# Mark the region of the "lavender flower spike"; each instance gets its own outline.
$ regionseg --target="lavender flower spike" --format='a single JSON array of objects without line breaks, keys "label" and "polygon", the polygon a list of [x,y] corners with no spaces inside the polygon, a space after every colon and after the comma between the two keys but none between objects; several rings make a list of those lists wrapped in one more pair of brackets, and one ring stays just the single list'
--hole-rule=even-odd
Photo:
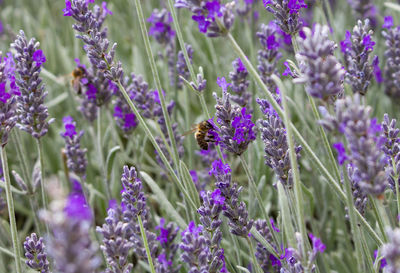
[{"label": "lavender flower spike", "polygon": [[386,49],[384,54],[386,58],[386,63],[384,68],[385,88],[385,93],[389,96],[395,99],[400,99],[400,61],[398,51],[400,47],[400,27],[396,27],[391,23],[385,25],[387,29],[381,32],[382,34],[386,41],[385,40]]},{"label": "lavender flower spike", "polygon": [[229,77],[232,82],[231,88],[234,93],[232,97],[231,96],[232,101],[236,102],[239,106],[244,107],[249,107],[251,102],[251,93],[247,91],[249,86],[250,82],[247,78],[248,76],[248,72],[240,58],[238,58],[232,62],[234,70],[229,73]]},{"label": "lavender flower spike", "polygon": [[39,77],[42,65],[46,60],[42,50],[38,49],[39,43],[33,38],[27,41],[24,32],[21,30],[15,41],[11,46],[16,50],[15,58],[16,62],[16,70],[18,74],[16,83],[19,88],[21,95],[17,97],[17,110],[18,118],[17,127],[22,130],[27,132],[37,139],[41,138],[47,133],[49,124],[55,120],[53,119],[48,120],[48,110],[44,103],[44,100],[47,94],[42,83],[42,79]]},{"label": "lavender flower spike", "polygon": [[383,256],[386,260],[387,264],[385,268],[385,272],[390,273],[396,273],[400,272],[399,260],[400,258],[400,229],[397,228],[393,230],[390,228],[386,228],[386,232],[388,236],[388,243],[384,244],[382,248],[382,254]]},{"label": "lavender flower spike", "polygon": [[220,195],[224,197],[225,205],[223,209],[223,215],[228,218],[229,222],[228,224],[231,233],[237,236],[246,237],[249,233],[254,221],[248,218],[248,213],[245,202],[239,201],[239,195],[243,187],[239,187],[236,182],[232,184],[231,177],[231,170],[229,164],[223,164],[221,160],[217,158],[217,160],[213,162],[212,167],[209,174],[214,176],[216,180],[215,185],[221,191]]},{"label": "lavender flower spike", "polygon": [[2,58],[2,54],[0,51],[0,125],[0,143],[3,147],[7,144],[10,131],[14,128],[17,122],[16,107],[16,98],[19,94],[19,90],[15,83],[15,63],[14,65],[12,54],[8,52],[7,57]]},{"label": "lavender flower spike", "polygon": [[342,52],[344,53],[345,63],[347,67],[346,80],[351,86],[354,93],[360,93],[361,95],[365,95],[367,91],[373,76],[373,71],[372,60],[370,60],[369,55],[372,51],[375,44],[371,38],[373,31],[369,30],[370,22],[367,18],[364,23],[359,20],[353,30],[353,35],[347,32],[346,33],[346,40],[341,42],[342,48]]},{"label": "lavender flower spike", "polygon": [[103,243],[100,247],[104,254],[106,258],[107,262],[110,267],[106,269],[106,273],[130,273],[134,265],[128,261],[129,250],[133,248],[133,243],[129,241],[130,236],[131,232],[129,229],[129,224],[123,221],[122,216],[122,212],[120,206],[116,205],[115,207],[110,207],[107,211],[107,217],[105,218],[105,222],[102,227],[97,226],[96,231],[102,234],[103,238]]},{"label": "lavender flower spike", "polygon": [[109,13],[104,7],[100,8],[99,6],[95,5],[93,10],[90,10],[86,0],[66,0],[66,7],[64,11],[64,16],[70,16],[77,22],[73,26],[74,29],[81,34],[77,34],[76,37],[82,40],[86,45],[84,48],[91,63],[97,70],[102,72],[104,77],[111,80],[116,81],[120,80],[123,75],[121,63],[114,60],[115,55],[116,43],[109,49],[110,42],[107,37],[107,28],[102,28],[102,26],[106,17]]},{"label": "lavender flower spike", "polygon": [[231,106],[230,97],[226,90],[226,85],[221,85],[224,87],[222,98],[217,97],[216,93],[213,94],[216,100],[217,104],[215,105],[216,111],[217,124],[219,125],[219,133],[218,131],[219,139],[217,144],[221,144],[224,149],[237,155],[241,155],[247,148],[250,143],[256,139],[256,132],[254,126],[254,124],[251,120],[252,115],[247,113],[246,107],[242,108],[236,105]]},{"label": "lavender flower spike", "polygon": [[45,250],[45,246],[43,242],[43,238],[38,238],[37,234],[32,232],[31,236],[27,237],[24,243],[25,256],[27,259],[26,263],[28,267],[29,267],[39,272],[44,273],[50,273],[49,264]]},{"label": "lavender flower spike", "polygon": [[300,18],[300,10],[303,8],[307,8],[307,6],[304,2],[304,0],[263,0],[263,3],[267,11],[273,14],[276,20],[282,31],[286,33],[291,35],[295,35],[300,29],[302,25]]},{"label": "lavender flower spike", "polygon": [[[256,99],[257,102],[260,106],[260,108],[266,119],[260,119],[258,122],[258,126],[261,133],[261,137],[264,143],[265,159],[265,164],[274,170],[275,173],[284,186],[291,187],[293,186],[292,170],[291,170],[288,147],[286,139],[286,129],[284,126],[283,122],[271,106],[266,100]],[[300,157],[300,152],[302,148],[301,146],[296,146],[295,150],[298,160]]]},{"label": "lavender flower spike", "polygon": [[76,125],[71,116],[67,116],[63,118],[64,128],[65,126],[65,132],[62,132],[61,135],[65,141],[65,147],[67,158],[67,162],[68,168],[76,174],[81,177],[85,177],[86,171],[87,161],[85,157],[86,149],[82,149],[80,146],[80,141],[84,133],[83,131],[80,131],[78,135],[76,131]]},{"label": "lavender flower spike", "polygon": [[298,41],[300,49],[296,56],[297,59],[300,64],[301,76],[293,81],[297,83],[306,83],[306,91],[312,96],[327,101],[332,101],[334,100],[343,93],[343,79],[345,73],[341,65],[333,54],[333,52],[336,47],[335,42],[328,40],[329,27],[316,24],[312,30],[309,28],[303,28],[305,35],[305,39],[298,37]]}]

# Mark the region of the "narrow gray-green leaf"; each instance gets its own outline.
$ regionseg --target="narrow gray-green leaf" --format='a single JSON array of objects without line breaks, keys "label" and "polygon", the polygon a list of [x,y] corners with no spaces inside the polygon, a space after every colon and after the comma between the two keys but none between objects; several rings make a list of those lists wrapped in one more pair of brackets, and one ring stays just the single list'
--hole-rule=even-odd
[{"label": "narrow gray-green leaf", "polygon": [[112,170],[114,161],[115,159],[116,153],[120,150],[120,146],[116,146],[109,150],[106,160],[107,176],[107,180],[109,180],[111,175]]},{"label": "narrow gray-green leaf", "polygon": [[188,192],[190,194],[189,195],[198,208],[201,206],[199,195],[199,194],[194,183],[189,171],[186,165],[183,161],[180,161],[180,169],[183,180],[184,186]]},{"label": "narrow gray-green leaf", "polygon": [[289,206],[289,202],[287,198],[286,193],[281,183],[278,183],[278,193],[279,203],[280,209],[282,213],[282,226],[284,230],[285,234],[290,246],[293,247],[297,246],[297,240],[296,242],[295,232],[291,218]]},{"label": "narrow gray-green leaf", "polygon": [[250,273],[250,271],[248,269],[241,266],[237,266],[239,265],[235,266],[241,271],[243,272]]},{"label": "narrow gray-green leaf", "polygon": [[389,2],[385,2],[384,5],[396,11],[400,11],[400,5],[395,3]]},{"label": "narrow gray-green leaf", "polygon": [[269,252],[276,257],[279,257],[279,255],[268,241],[258,232],[254,226],[253,226],[250,231],[251,233],[259,243],[260,243],[265,247],[266,247]]},{"label": "narrow gray-green leaf", "polygon": [[143,178],[146,183],[152,190],[157,197],[159,202],[161,206],[178,225],[183,229],[185,229],[187,225],[183,219],[175,209],[173,205],[169,202],[167,197],[164,193],[163,191],[153,179],[145,172],[141,171],[140,174]]}]

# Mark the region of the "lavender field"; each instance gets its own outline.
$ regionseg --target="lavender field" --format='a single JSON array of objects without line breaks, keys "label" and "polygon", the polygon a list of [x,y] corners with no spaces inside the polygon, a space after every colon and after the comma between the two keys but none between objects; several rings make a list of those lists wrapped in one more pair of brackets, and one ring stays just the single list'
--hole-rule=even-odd
[{"label": "lavender field", "polygon": [[389,0],[109,0],[0,0],[0,272],[83,273],[101,272],[112,273],[146,272],[157,273],[313,273],[358,273],[367,272],[400,273],[400,124],[395,123],[400,114],[400,1]]}]

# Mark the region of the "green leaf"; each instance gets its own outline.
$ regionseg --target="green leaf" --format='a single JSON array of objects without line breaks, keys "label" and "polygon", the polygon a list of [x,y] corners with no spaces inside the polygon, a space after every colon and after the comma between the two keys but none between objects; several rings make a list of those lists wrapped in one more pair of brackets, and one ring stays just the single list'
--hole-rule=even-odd
[{"label": "green leaf", "polygon": [[400,11],[400,5],[395,3],[389,2],[385,2],[384,5],[396,11]]},{"label": "green leaf", "polygon": [[106,161],[107,179],[108,181],[110,178],[116,154],[120,149],[120,146],[116,146],[109,150]]},{"label": "green leaf", "polygon": [[291,218],[289,206],[289,202],[286,195],[285,189],[284,189],[282,184],[278,182],[277,188],[278,186],[278,193],[279,203],[280,209],[282,213],[282,226],[284,230],[285,234],[290,246],[293,247],[297,246],[297,241],[295,237],[295,232]]},{"label": "green leaf", "polygon": [[190,197],[198,208],[201,206],[200,197],[199,199],[199,194],[188,169],[185,163],[181,160],[180,163],[180,170],[183,180],[184,186],[188,192]]},{"label": "green leaf", "polygon": [[143,178],[146,183],[152,190],[156,196],[158,201],[163,209],[167,212],[172,219],[184,230],[187,226],[186,222],[183,219],[175,209],[173,205],[169,202],[167,197],[164,193],[163,191],[153,179],[145,172],[141,171],[140,174]]}]

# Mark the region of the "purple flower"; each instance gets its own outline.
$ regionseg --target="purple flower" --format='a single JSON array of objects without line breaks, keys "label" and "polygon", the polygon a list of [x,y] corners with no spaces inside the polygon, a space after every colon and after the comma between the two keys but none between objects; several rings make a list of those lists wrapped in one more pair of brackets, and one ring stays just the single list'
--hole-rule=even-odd
[{"label": "purple flower", "polygon": [[313,251],[323,253],[325,251],[326,247],[319,238],[315,237],[312,233],[309,233],[309,236],[312,242]]},{"label": "purple flower", "polygon": [[212,164],[212,168],[209,173],[209,175],[214,175],[214,176],[218,175],[222,173],[223,174],[229,174],[231,173],[231,169],[229,165],[230,164],[224,164],[221,159],[216,159]]},{"label": "purple flower", "polygon": [[362,43],[365,47],[365,50],[369,51],[368,50],[372,51],[375,44],[375,42],[371,40],[371,35],[367,35],[363,38]]},{"label": "purple flower", "polygon": [[16,82],[19,88],[20,96],[17,96],[17,104],[18,120],[17,127],[22,130],[27,132],[38,139],[45,135],[48,131],[49,124],[55,120],[53,119],[48,120],[48,110],[44,102],[47,93],[44,89],[40,76],[41,66],[45,59],[42,51],[38,49],[39,43],[33,38],[28,42],[22,29],[12,45],[12,46],[16,51],[15,57],[16,63],[16,71],[18,75]]},{"label": "purple flower", "polygon": [[[282,265],[280,259],[280,257],[276,257],[269,252],[261,243],[257,241],[257,246],[255,255],[260,265],[264,272],[270,272],[271,266],[274,268],[274,272],[278,272]],[[262,220],[258,219],[260,220],[255,221],[255,227],[258,232],[263,236],[266,241],[270,243],[271,247],[272,245],[276,251],[279,252],[278,248],[273,241],[272,232],[269,228],[266,220]],[[278,228],[277,229],[273,223],[273,219],[271,217],[270,221],[274,231],[276,232],[280,232]]]},{"label": "purple flower", "polygon": [[339,165],[343,165],[343,163],[349,158],[346,155],[346,151],[344,146],[342,142],[338,142],[331,145],[337,150],[338,156],[337,154],[337,159],[339,163]]},{"label": "purple flower", "polygon": [[46,62],[46,58],[41,49],[39,49],[34,52],[32,57],[33,61],[37,62],[36,63],[36,66],[42,66],[42,64]]},{"label": "purple flower", "polygon": [[226,92],[228,88],[229,87],[233,85],[231,83],[227,83],[226,79],[224,78],[226,77],[218,77],[217,79],[217,83],[220,88],[222,88],[223,91]]},{"label": "purple flower", "polygon": [[68,196],[67,203],[64,210],[67,216],[71,219],[82,221],[91,221],[92,217],[92,213],[90,208],[86,201],[84,196],[81,194],[73,193]]},{"label": "purple flower", "polygon": [[215,204],[224,205],[225,197],[221,195],[221,193],[220,189],[216,189],[211,193],[211,197],[210,195],[213,204]]},{"label": "purple flower", "polygon": [[86,154],[86,149],[82,149],[80,145],[80,141],[83,136],[84,132],[80,131],[77,135],[76,128],[76,124],[70,116],[65,116],[63,120],[65,131],[60,134],[65,139],[65,151],[67,158],[67,163],[68,169],[78,175],[83,179],[86,173],[87,162],[85,154]]},{"label": "purple flower", "polygon": [[102,3],[102,7],[104,15],[105,17],[107,14],[111,15],[113,14],[112,11],[107,8],[107,2],[103,1]]},{"label": "purple flower", "polygon": [[386,50],[384,54],[386,58],[386,62],[384,68],[384,74],[385,82],[384,80],[385,90],[386,94],[394,99],[400,98],[400,84],[398,80],[400,76],[400,61],[398,51],[400,47],[400,27],[392,27],[382,31],[382,34],[385,39]]},{"label": "purple flower", "polygon": [[279,227],[278,229],[275,225],[274,219],[272,218],[270,218],[270,223],[272,227],[275,232],[280,232]]},{"label": "purple flower", "polygon": [[66,6],[63,10],[63,16],[72,16],[72,4],[70,0],[65,0],[65,4]]},{"label": "purple flower", "polygon": [[[380,267],[382,270],[385,266],[386,267],[387,264],[386,259],[382,258],[380,261]],[[373,253],[374,260],[376,260],[378,252],[378,250],[374,250],[374,255]]]},{"label": "purple flower", "polygon": [[393,23],[393,17],[391,16],[385,16],[384,19],[384,25],[383,23],[382,27],[388,29],[392,28],[394,24]]},{"label": "purple flower", "polygon": [[200,32],[205,33],[207,33],[207,30],[211,23],[210,21],[206,20],[205,16],[200,14],[199,14],[191,16],[193,17],[191,18],[198,23],[198,27]]},{"label": "purple flower", "polygon": [[172,29],[171,24],[173,20],[171,14],[165,9],[160,10],[155,9],[147,20],[147,22],[148,22],[152,23],[149,29],[149,35],[153,36],[157,41],[159,43],[165,45],[169,43],[171,43],[175,36],[175,31]]},{"label": "purple flower", "polygon": [[36,233],[32,233],[31,235],[27,237],[23,245],[24,246],[26,261],[27,266],[33,269],[42,273],[50,273],[49,262],[47,258],[47,254],[45,251],[45,246],[43,242],[43,238],[36,235]]},{"label": "purple flower", "polygon": [[386,231],[388,238],[388,242],[383,245],[382,248],[382,255],[385,259],[386,261],[385,272],[393,273],[397,273],[399,268],[398,265],[398,261],[400,257],[400,229],[397,228],[392,230],[389,226],[387,229],[386,227]]},{"label": "purple flower", "polygon": [[312,96],[330,102],[334,101],[339,96],[343,93],[343,78],[345,73],[342,66],[333,54],[335,47],[335,43],[329,39],[329,27],[316,24],[312,30],[309,28],[303,28],[307,39],[297,38],[300,49],[296,57],[300,65],[300,69],[302,73],[300,77],[295,79],[294,82],[306,84],[306,91]]},{"label": "purple flower", "polygon": [[300,9],[308,7],[304,2],[304,0],[263,0],[263,4],[268,12],[272,13],[277,21],[277,23],[284,32],[291,35],[295,35],[300,29],[302,25],[301,21],[299,20],[300,14]]},{"label": "purple flower", "polygon": [[232,81],[231,88],[233,94],[231,98],[232,100],[242,107],[245,107],[249,105],[251,101],[251,93],[247,91],[249,86],[250,82],[247,78],[248,77],[248,73],[240,58],[238,58],[232,63],[234,70],[229,73],[229,77]]},{"label": "purple flower", "polygon": [[289,65],[287,61],[284,62],[285,70],[282,74],[284,76],[289,76],[293,77],[294,76],[292,70],[291,72],[291,67]]},{"label": "purple flower", "polygon": [[372,62],[373,70],[375,77],[375,78],[378,83],[382,83],[383,81],[382,71],[381,70],[379,66],[379,60],[378,56],[375,56]]},{"label": "purple flower", "polygon": [[176,238],[180,227],[176,227],[173,223],[168,223],[166,226],[164,218],[160,218],[160,224],[155,229],[161,231],[159,235],[156,239],[160,244],[162,249],[160,253],[157,258],[156,268],[156,272],[164,272],[179,273],[180,265],[176,266],[172,265],[179,246],[174,241]]},{"label": "purple flower", "polygon": [[345,35],[345,39],[341,41],[340,42],[341,50],[344,54],[351,50],[352,45],[351,38],[351,32],[348,30],[346,30]]}]

